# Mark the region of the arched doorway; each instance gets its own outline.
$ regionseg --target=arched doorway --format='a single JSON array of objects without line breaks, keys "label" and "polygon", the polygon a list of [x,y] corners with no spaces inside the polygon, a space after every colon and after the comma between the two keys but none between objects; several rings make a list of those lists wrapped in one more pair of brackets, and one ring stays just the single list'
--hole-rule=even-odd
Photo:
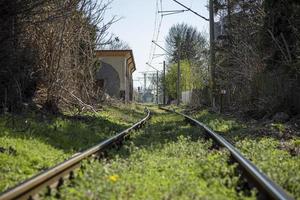
[{"label": "arched doorway", "polygon": [[97,81],[100,83],[101,83],[101,87],[103,88],[104,92],[113,97],[119,98],[120,96],[120,78],[118,73],[111,65],[101,61],[101,68],[97,71],[96,76]]}]

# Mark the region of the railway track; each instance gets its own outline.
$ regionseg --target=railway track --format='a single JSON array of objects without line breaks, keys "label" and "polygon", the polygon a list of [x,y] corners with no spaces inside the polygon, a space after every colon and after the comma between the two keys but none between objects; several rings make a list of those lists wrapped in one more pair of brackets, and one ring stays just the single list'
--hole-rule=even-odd
[{"label": "railway track", "polygon": [[128,137],[131,131],[136,130],[142,127],[150,117],[151,114],[148,108],[145,109],[147,115],[141,120],[129,128],[106,140],[82,152],[77,153],[76,155],[69,159],[31,178],[8,190],[0,194],[0,200],[7,200],[22,199],[26,200],[30,199],[34,199],[39,192],[43,189],[47,187],[52,188],[58,187],[62,185],[65,179],[74,177],[74,170],[80,168],[82,161],[94,155],[99,155],[112,146],[121,145],[124,140]]},{"label": "railway track", "polygon": [[[30,179],[5,192],[0,195],[0,200],[19,199],[34,199],[39,192],[44,188],[56,188],[63,184],[64,180],[68,178],[72,178],[74,174],[74,170],[81,166],[82,161],[94,155],[100,155],[110,147],[121,144],[124,139],[128,136],[132,130],[139,129],[150,117],[150,111],[146,108],[147,116],[129,128],[97,145],[83,152],[79,153],[75,156],[65,161],[46,171],[41,173]],[[206,136],[214,141],[217,146],[225,148],[230,152],[232,160],[238,164],[238,167],[249,183],[255,186],[259,192],[258,199],[276,199],[285,200],[293,199],[284,190],[265,175],[253,164],[240,153],[236,148],[220,135],[214,132],[202,123],[185,114],[177,112],[176,111],[161,107],[162,110],[175,113],[185,118],[186,121],[191,124],[205,130]]]},{"label": "railway track", "polygon": [[211,138],[217,145],[217,146],[226,148],[230,153],[232,160],[238,164],[239,168],[242,172],[246,179],[258,189],[259,193],[259,199],[268,199],[285,200],[289,200],[294,199],[288,195],[283,189],[269,178],[250,161],[242,155],[238,149],[236,148],[223,137],[213,131],[204,124],[189,116],[185,114],[172,110],[162,107],[159,108],[168,112],[172,112],[182,116],[187,122],[204,130],[206,134],[207,138]]}]

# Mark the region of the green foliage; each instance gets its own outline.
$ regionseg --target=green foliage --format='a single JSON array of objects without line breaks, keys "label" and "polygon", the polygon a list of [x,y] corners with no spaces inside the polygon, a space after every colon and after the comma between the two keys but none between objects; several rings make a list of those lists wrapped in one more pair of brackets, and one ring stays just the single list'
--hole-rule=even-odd
[{"label": "green foliage", "polygon": [[[180,63],[181,79],[180,86],[180,90],[183,91],[189,91],[193,89],[200,89],[204,87],[205,83],[205,77],[201,76],[201,70],[196,71],[188,60],[182,60]],[[177,73],[177,64],[171,64],[169,68],[166,75],[166,87],[168,95],[173,98],[176,98],[176,93]]]},{"label": "green foliage", "polygon": [[273,123],[272,125],[271,123],[272,128],[279,131],[281,133],[285,132],[286,128],[284,124],[280,123]]},{"label": "green foliage", "polygon": [[[131,139],[125,142],[121,149],[113,149],[109,151],[107,159],[100,161],[90,160],[84,164],[84,170],[76,172],[76,178],[69,184],[64,185],[60,192],[60,199],[207,199],[256,199],[256,190],[244,191],[236,191],[240,186],[240,177],[236,172],[236,164],[229,163],[229,153],[223,149],[216,150],[212,148],[212,140],[204,140],[202,132],[199,128],[187,125],[180,116],[153,109],[154,114],[150,122],[151,124],[143,129],[132,134]],[[215,130],[224,132],[223,136],[227,138],[236,145],[238,149],[272,179],[284,188],[296,199],[300,199],[300,189],[299,185],[300,177],[300,157],[292,154],[282,147],[282,142],[276,138],[257,135],[253,137],[253,127],[234,118],[223,116],[203,110],[194,114],[195,117]],[[15,123],[15,130],[7,125],[8,121],[4,118],[0,118],[1,135],[0,146],[6,149],[0,153],[0,178],[4,180],[0,187],[7,187],[8,181],[10,185],[29,176],[34,173],[70,156],[74,151],[48,143],[51,139],[48,135],[44,141],[43,137],[34,131],[31,132],[31,138],[29,131],[22,132],[23,137],[16,138],[17,130],[23,130],[27,126]],[[122,128],[144,115],[142,107],[135,105],[131,107],[106,107],[94,120],[81,122],[63,119],[45,119],[40,126],[56,126],[63,132],[68,123],[76,129],[84,125],[87,127],[84,133],[76,136],[81,140],[85,141],[88,130],[92,129],[93,138],[102,137],[94,133],[101,129],[106,136],[110,134],[105,128],[108,122],[112,123],[114,128]],[[296,149],[300,146],[299,137],[285,141]],[[81,149],[84,141],[81,146],[78,142],[74,148]],[[125,123],[118,124],[117,120],[124,120]],[[46,199],[55,199],[55,196],[51,196]],[[75,126],[75,123],[82,123],[82,125]],[[132,111],[135,107],[138,112]],[[56,132],[52,131],[51,136]],[[32,123],[32,119],[28,120]]]},{"label": "green foliage", "polygon": [[0,154],[0,191],[4,191],[15,184],[25,179],[42,170],[46,169],[56,163],[65,159],[72,154],[67,153],[60,149],[55,148],[39,139],[33,137],[25,138],[15,138],[10,136],[10,132],[8,129],[0,138],[0,146],[3,151]]},{"label": "green foliage", "polygon": [[299,170],[300,166],[300,156],[293,156],[286,151],[278,149],[280,145],[280,141],[276,140],[272,138],[263,138],[258,140],[247,139],[237,142],[237,147],[255,164],[259,166],[262,171],[266,173],[269,177],[288,191],[292,195],[297,199],[300,199],[300,184],[299,186],[300,178],[300,174]]},{"label": "green foliage", "polygon": [[40,171],[48,168],[69,157],[76,152],[84,150],[98,143],[124,129],[135,122],[144,117],[143,107],[132,105],[125,106],[120,105],[116,106],[104,107],[103,111],[95,115],[88,113],[82,116],[73,116],[69,114],[62,116],[47,116],[37,113],[31,113],[22,116],[10,115],[0,116],[0,191],[5,190],[17,183],[35,174]]},{"label": "green foliage", "polygon": [[288,110],[292,113],[299,113],[299,95],[293,91],[299,91],[299,87],[300,31],[300,25],[298,21],[300,17],[300,0],[255,0],[251,1],[233,0],[228,1],[222,0],[214,0],[215,10],[219,15],[222,23],[224,32],[217,38],[216,47],[216,84],[217,90],[227,89],[227,96],[225,102],[229,108],[236,107],[250,114],[253,112],[256,118],[262,118],[269,113],[273,114],[284,110]]},{"label": "green foliage", "polygon": [[[223,136],[233,142],[239,150],[273,180],[281,186],[293,196],[297,199],[300,199],[300,188],[299,184],[300,178],[300,173],[298,169],[300,168],[300,159],[299,155],[293,155],[290,153],[288,148],[280,148],[282,142],[275,136],[270,135],[267,137],[256,133],[260,127],[256,126],[254,127],[241,122],[234,118],[230,117],[226,117],[216,114],[210,113],[206,110],[204,110],[193,115],[197,118],[197,119],[207,125],[215,131],[226,132]],[[280,132],[281,134],[285,132],[286,128],[284,124],[271,124],[269,132],[275,130]],[[296,149],[300,146],[299,138],[296,137],[285,142],[291,147],[289,148]]]},{"label": "green foliage", "polygon": [[[177,64],[172,64],[169,68],[167,73],[166,76],[166,87],[168,95],[173,98],[176,98],[176,89],[178,73],[177,68],[178,67]],[[181,61],[180,66],[181,74],[181,78],[180,87],[182,92],[183,90],[183,88],[187,90],[189,90],[191,87],[191,75],[190,66],[188,62],[186,61]]]},{"label": "green foliage", "polygon": [[169,33],[166,39],[166,47],[171,54],[169,57],[169,62],[172,63],[170,66],[166,76],[166,85],[168,96],[172,99],[176,98],[177,67],[178,59],[180,59],[181,67],[181,81],[180,85],[181,91],[189,91],[193,89],[202,89],[208,82],[208,63],[208,57],[207,42],[205,36],[202,34],[195,28],[183,23],[174,25],[170,28]]},{"label": "green foliage", "polygon": [[296,140],[293,140],[293,145],[296,147],[300,148],[300,139]]},{"label": "green foliage", "polygon": [[226,118],[228,119],[221,118],[216,114],[208,112],[207,110],[204,110],[194,115],[198,120],[204,123],[210,128],[215,131],[225,133],[232,131],[237,130],[244,128],[246,126],[238,122],[234,119]]}]

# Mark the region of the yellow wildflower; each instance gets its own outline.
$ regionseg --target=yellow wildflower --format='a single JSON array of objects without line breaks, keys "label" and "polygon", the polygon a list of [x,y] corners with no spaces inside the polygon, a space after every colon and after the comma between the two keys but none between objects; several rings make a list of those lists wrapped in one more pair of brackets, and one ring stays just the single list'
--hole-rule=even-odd
[{"label": "yellow wildflower", "polygon": [[112,175],[108,177],[109,180],[113,182],[116,182],[118,180],[119,176],[117,175]]}]

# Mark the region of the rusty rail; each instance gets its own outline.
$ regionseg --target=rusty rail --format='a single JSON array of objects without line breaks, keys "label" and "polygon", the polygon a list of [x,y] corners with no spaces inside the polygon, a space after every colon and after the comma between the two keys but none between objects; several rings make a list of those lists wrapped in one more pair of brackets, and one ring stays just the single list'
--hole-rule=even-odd
[{"label": "rusty rail", "polygon": [[97,145],[94,146],[84,151],[79,153],[75,156],[37,175],[2,193],[0,195],[0,200],[26,199],[33,199],[36,194],[42,189],[48,186],[49,187],[53,185],[60,185],[63,181],[66,176],[72,176],[74,169],[81,167],[81,162],[87,158],[91,157],[93,155],[102,151],[115,144],[124,140],[128,136],[131,131],[141,128],[150,117],[150,112],[148,108],[146,108],[147,115],[141,120],[129,128],[106,140]]},{"label": "rusty rail", "polygon": [[260,194],[260,198],[265,199],[288,200],[294,199],[288,195],[283,189],[269,178],[259,169],[250,161],[242,155],[238,149],[236,148],[223,137],[213,131],[204,124],[189,116],[185,114],[172,110],[162,107],[159,108],[168,112],[173,112],[182,116],[190,123],[201,128],[205,130],[206,135],[214,140],[218,145],[226,148],[230,153],[233,159],[239,166],[245,174],[248,181],[253,183],[258,190]]}]

